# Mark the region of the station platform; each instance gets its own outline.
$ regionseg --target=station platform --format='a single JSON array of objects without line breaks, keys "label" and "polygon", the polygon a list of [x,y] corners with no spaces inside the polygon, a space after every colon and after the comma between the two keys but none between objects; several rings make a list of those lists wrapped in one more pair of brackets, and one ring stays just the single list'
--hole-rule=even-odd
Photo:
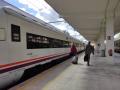
[{"label": "station platform", "polygon": [[120,55],[118,54],[116,54],[114,58],[115,58],[112,62],[105,58],[106,57],[101,57],[91,56],[91,60],[90,64],[92,65],[88,66],[87,67],[86,62],[83,61],[84,53],[83,53],[79,55],[79,61],[77,65],[72,64],[70,59],[51,68],[34,77],[14,87],[8,90],[120,90]]}]

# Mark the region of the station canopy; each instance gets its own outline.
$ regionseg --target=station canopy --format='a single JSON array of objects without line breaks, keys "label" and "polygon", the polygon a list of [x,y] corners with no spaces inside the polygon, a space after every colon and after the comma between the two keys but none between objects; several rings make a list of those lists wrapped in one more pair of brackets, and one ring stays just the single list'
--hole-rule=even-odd
[{"label": "station canopy", "polygon": [[113,33],[117,34],[116,33],[120,32],[120,0],[46,0],[57,12],[61,14],[64,19],[68,21],[70,25],[71,25],[79,32],[88,40],[92,40],[96,41],[99,37],[102,30],[106,31],[105,30],[105,24],[106,20],[105,19],[106,15],[114,15],[115,19],[115,26],[114,24],[115,32]]}]

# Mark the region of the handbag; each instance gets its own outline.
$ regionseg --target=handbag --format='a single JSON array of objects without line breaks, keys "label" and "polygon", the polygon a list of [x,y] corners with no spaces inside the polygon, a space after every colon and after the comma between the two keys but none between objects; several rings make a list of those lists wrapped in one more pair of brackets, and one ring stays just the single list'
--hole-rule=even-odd
[{"label": "handbag", "polygon": [[78,57],[77,56],[73,56],[72,61],[73,64],[77,64],[78,62]]},{"label": "handbag", "polygon": [[85,55],[84,58],[84,62],[87,62],[88,60],[88,55]]}]

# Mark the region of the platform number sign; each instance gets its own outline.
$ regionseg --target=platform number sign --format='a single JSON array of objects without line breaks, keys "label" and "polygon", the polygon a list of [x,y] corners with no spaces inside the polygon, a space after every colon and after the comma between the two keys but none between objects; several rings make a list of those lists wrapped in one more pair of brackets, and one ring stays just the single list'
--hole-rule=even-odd
[{"label": "platform number sign", "polygon": [[12,41],[16,42],[20,42],[21,39],[20,34],[20,26],[12,24],[11,25],[11,37]]}]

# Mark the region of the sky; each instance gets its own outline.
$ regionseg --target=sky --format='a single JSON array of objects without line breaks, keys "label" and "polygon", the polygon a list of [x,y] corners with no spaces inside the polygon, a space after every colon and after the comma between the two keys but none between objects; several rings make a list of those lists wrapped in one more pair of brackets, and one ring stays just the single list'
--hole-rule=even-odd
[{"label": "sky", "polygon": [[70,25],[69,24],[69,23],[62,18],[59,17],[61,17],[58,13],[54,11],[54,9],[50,6],[43,0],[3,0],[5,1],[24,11],[31,14],[32,15],[44,21],[49,24],[54,26],[59,29],[59,30],[68,32],[70,35],[80,40],[80,41],[87,42],[87,40],[78,32]]}]

